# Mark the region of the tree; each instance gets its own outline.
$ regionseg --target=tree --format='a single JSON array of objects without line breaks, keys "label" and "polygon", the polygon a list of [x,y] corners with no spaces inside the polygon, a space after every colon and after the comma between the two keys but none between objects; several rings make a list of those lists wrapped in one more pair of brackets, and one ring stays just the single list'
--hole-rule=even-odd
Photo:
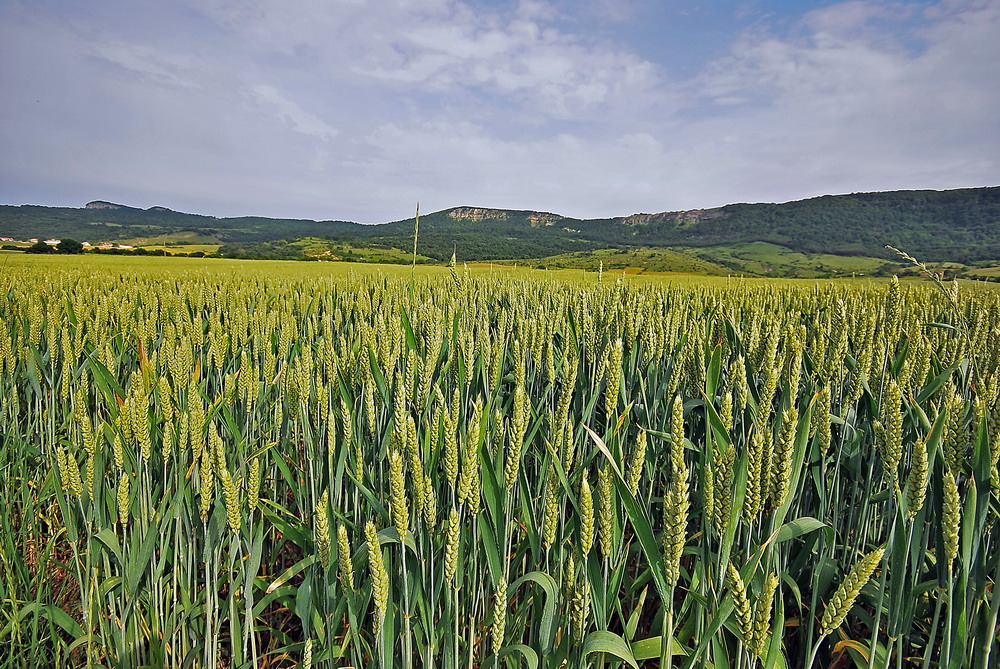
[{"label": "tree", "polygon": [[54,252],[54,248],[42,241],[38,241],[30,247],[25,250],[26,253],[39,254],[51,253]]},{"label": "tree", "polygon": [[60,242],[56,247],[57,252],[63,254],[81,254],[85,251],[82,243],[76,240],[67,238],[60,241]]}]

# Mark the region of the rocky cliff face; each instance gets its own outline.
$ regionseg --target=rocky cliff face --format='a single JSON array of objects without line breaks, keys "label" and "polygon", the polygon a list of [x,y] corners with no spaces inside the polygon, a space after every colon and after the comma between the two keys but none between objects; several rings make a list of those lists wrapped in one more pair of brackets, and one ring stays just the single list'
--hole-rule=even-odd
[{"label": "rocky cliff face", "polygon": [[496,210],[480,208],[464,207],[460,207],[449,212],[448,216],[456,220],[483,221],[481,220],[507,219],[507,212]]},{"label": "rocky cliff face", "polygon": [[677,225],[682,227],[706,220],[723,216],[724,212],[720,209],[700,209],[696,210],[654,213],[656,214],[641,213],[630,215],[622,220],[622,224],[631,226],[670,221],[674,221]]},{"label": "rocky cliff face", "polygon": [[124,208],[124,205],[117,204],[105,201],[90,201],[85,206],[86,209],[120,209]]},{"label": "rocky cliff face", "polygon": [[532,227],[550,226],[565,217],[556,214],[546,213],[536,213],[530,215],[528,217]]}]

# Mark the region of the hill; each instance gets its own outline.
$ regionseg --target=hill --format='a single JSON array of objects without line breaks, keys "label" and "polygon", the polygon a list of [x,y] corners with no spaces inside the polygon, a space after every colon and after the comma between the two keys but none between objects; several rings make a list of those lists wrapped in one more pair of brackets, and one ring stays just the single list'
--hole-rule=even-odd
[{"label": "hill", "polygon": [[[788,251],[772,255],[802,254],[794,262],[809,264],[815,256],[853,256],[889,260],[895,258],[883,248],[887,244],[902,248],[927,261],[972,263],[1000,259],[1000,186],[940,191],[901,191],[825,196],[781,204],[734,204],[708,209],[637,214],[603,219],[577,219],[546,212],[462,206],[421,216],[418,253],[430,261],[446,261],[456,247],[462,260],[537,259],[575,254],[577,258],[601,249],[668,249],[733,267],[738,250],[752,244],[772,245]],[[389,251],[368,256],[401,258],[413,249],[413,218],[371,226],[336,220],[321,221],[251,217],[221,218],[178,212],[162,207],[142,209],[96,200],[83,208],[58,208],[29,205],[0,207],[0,235],[22,239],[33,237],[65,237],[91,241],[194,239],[222,244],[218,253],[232,257],[263,257],[342,256],[345,248],[352,255],[365,256],[364,249]],[[306,255],[304,248],[320,250]],[[632,256],[647,257],[647,251]]]},{"label": "hill", "polygon": [[34,237],[66,237],[94,242],[113,241],[137,238],[151,238],[174,235],[185,232],[215,238],[221,241],[270,241],[317,235],[343,235],[363,225],[344,221],[320,221],[255,217],[222,218],[178,212],[162,207],[152,207],[146,210],[100,201],[94,201],[81,208],[68,208],[27,205],[18,206],[0,205],[0,236],[22,239]]}]

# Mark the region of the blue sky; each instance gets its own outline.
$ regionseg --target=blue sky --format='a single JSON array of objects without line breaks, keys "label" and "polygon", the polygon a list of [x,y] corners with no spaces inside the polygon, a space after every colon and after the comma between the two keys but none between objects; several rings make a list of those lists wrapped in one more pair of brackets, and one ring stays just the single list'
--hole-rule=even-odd
[{"label": "blue sky", "polygon": [[423,212],[464,205],[537,209],[586,218],[715,206],[733,202],[785,201],[830,193],[1000,184],[1000,3],[993,0],[798,2],[766,0],[684,2],[667,0],[202,0],[1,1],[0,8],[0,203],[78,206],[94,198],[217,215],[257,215],[380,222],[408,217],[419,200]]}]

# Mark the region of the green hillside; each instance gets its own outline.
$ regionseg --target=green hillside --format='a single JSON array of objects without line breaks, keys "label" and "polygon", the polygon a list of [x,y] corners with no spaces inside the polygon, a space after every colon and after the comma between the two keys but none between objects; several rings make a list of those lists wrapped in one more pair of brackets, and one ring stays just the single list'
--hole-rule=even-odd
[{"label": "green hillside", "polygon": [[736,204],[705,212],[657,215],[656,219],[635,226],[634,240],[669,240],[682,245],[703,246],[761,241],[774,243],[802,252],[890,257],[881,251],[886,244],[906,249],[928,260],[959,260],[964,262],[1000,258],[1000,187],[941,191],[903,191],[827,196],[782,204]]},{"label": "green hillside", "polygon": [[316,235],[343,235],[362,225],[343,221],[319,221],[254,217],[221,218],[178,212],[160,207],[141,209],[118,205],[114,208],[66,208],[29,205],[16,206],[0,205],[0,236],[22,239],[37,237],[66,237],[94,242],[173,236],[179,233],[190,233],[223,241],[265,241],[294,238]]},{"label": "green hillside", "polygon": [[[870,271],[896,258],[883,247],[888,243],[930,262],[980,263],[1000,259],[1000,186],[942,191],[902,191],[826,196],[781,204],[734,204],[712,209],[639,214],[605,219],[576,219],[535,211],[458,207],[421,216],[417,254],[429,261],[446,261],[456,249],[460,259],[469,261],[566,257],[602,259],[589,254],[601,249],[629,249],[653,271],[664,262],[639,249],[662,249],[730,268],[767,274],[808,276]],[[346,252],[312,253],[299,240],[318,239],[351,251],[352,256],[402,259],[398,252],[412,253],[414,219],[369,226],[350,222],[250,217],[222,218],[182,213],[159,207],[143,210],[99,201],[80,209],[33,206],[0,206],[0,235],[18,239],[56,237],[96,242],[187,237],[220,243],[219,255],[249,258],[342,257]]]}]

